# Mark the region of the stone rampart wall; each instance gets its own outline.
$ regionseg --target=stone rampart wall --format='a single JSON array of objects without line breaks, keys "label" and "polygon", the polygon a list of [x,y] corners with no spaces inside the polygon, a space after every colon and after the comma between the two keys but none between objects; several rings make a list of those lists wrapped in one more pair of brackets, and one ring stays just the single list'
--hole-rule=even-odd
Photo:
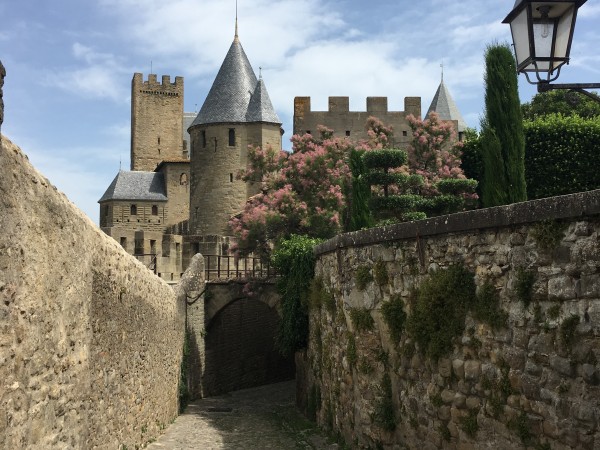
[{"label": "stone rampart wall", "polygon": [[[319,246],[316,273],[335,302],[324,298],[322,306],[310,308],[310,341],[307,353],[297,355],[299,390],[298,403],[321,424],[339,433],[355,448],[481,449],[485,448],[600,449],[600,191],[583,193],[458,214],[417,222],[341,235]],[[507,313],[507,326],[494,329],[468,312],[463,335],[454,340],[454,349],[437,360],[424,356],[405,328],[397,341],[393,339],[381,306],[397,298],[409,320],[415,309],[416,289],[437,272],[458,264],[470,271],[480,292],[487,281],[500,299],[500,311]],[[527,279],[534,283],[527,295]]]},{"label": "stone rampart wall", "polygon": [[106,235],[34,169],[20,149],[4,137],[0,154],[0,346],[0,449],[97,449],[137,448],[159,435],[162,429],[176,417],[178,412],[178,386],[185,312],[174,291]]}]

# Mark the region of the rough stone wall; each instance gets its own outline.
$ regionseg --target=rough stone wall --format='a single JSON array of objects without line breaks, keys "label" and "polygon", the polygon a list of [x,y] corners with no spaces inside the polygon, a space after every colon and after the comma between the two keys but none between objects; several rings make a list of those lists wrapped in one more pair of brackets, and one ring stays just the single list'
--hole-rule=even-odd
[{"label": "rough stone wall", "polygon": [[[256,192],[254,188],[236,177],[239,171],[247,168],[247,150],[249,145],[260,146],[271,145],[275,148],[281,148],[280,126],[271,124],[236,124],[198,125],[190,129],[192,148],[190,196],[190,233],[197,235],[229,235],[228,222],[231,217],[242,210],[249,196]],[[229,146],[229,129],[235,129],[235,146]],[[205,133],[206,140],[201,136]]]},{"label": "rough stone wall", "polygon": [[[335,308],[312,308],[310,315],[310,340],[307,354],[297,354],[299,387],[298,404],[317,417],[319,423],[338,432],[355,448],[483,449],[498,448],[599,449],[600,443],[600,190],[476,211],[338,236],[317,248],[318,258],[316,274],[335,297]],[[400,295],[406,314],[411,314],[413,291],[433,273],[459,263],[472,272],[479,289],[488,280],[499,295],[501,308],[508,314],[508,326],[496,330],[467,314],[464,335],[456,340],[452,353],[435,361],[421,355],[405,331],[397,344],[392,338],[381,308],[393,296]],[[389,275],[389,281],[369,282],[363,291],[356,287],[359,267],[373,268],[375,264]],[[525,270],[533,275],[534,283],[529,307],[516,296]],[[373,329],[360,332],[350,317],[352,311],[365,310],[375,320]],[[386,432],[380,424],[387,398],[394,404],[396,430]],[[385,373],[391,377],[391,397],[382,388]],[[559,241],[548,246],[553,236]]]},{"label": "rough stone wall", "polygon": [[168,159],[179,159],[187,156],[187,152],[183,152],[183,106],[184,84],[183,77],[175,77],[175,82],[171,84],[169,75],[162,75],[162,82],[158,82],[156,74],[148,74],[148,81],[143,81],[143,74],[135,73],[132,80],[132,100],[131,165],[131,170],[153,171],[161,161]]},{"label": "rough stone wall", "polygon": [[172,226],[185,220],[189,219],[189,207],[190,195],[189,191],[190,167],[189,161],[184,162],[170,163],[169,162],[161,164],[160,169],[163,172],[166,186],[166,191],[168,199],[167,206],[167,215],[164,222],[164,226]]},{"label": "rough stone wall", "polygon": [[177,303],[173,290],[122,249],[119,244],[103,233],[32,167],[20,149],[4,138],[0,154],[0,299],[0,449],[116,449],[123,445],[130,449],[140,447],[154,437],[177,416],[178,409],[178,384],[184,324],[183,303]]},{"label": "rough stone wall", "polygon": [[394,128],[394,144],[401,146],[409,142],[413,134],[405,117],[412,113],[415,117],[421,117],[421,97],[405,97],[404,105],[405,111],[388,111],[387,97],[368,97],[366,111],[349,111],[349,97],[329,97],[329,104],[328,111],[312,111],[310,97],[296,97],[294,101],[294,134],[304,134],[309,132],[314,135],[318,135],[317,126],[322,125],[334,130],[334,135],[340,137],[348,136],[352,140],[368,139],[365,127],[367,119],[371,116],[378,118],[385,124]]},{"label": "rough stone wall", "polygon": [[[6,75],[6,71],[1,61],[0,62],[0,132],[4,117],[4,112],[3,91],[4,79]],[[2,136],[0,133],[0,143],[2,139]]]}]

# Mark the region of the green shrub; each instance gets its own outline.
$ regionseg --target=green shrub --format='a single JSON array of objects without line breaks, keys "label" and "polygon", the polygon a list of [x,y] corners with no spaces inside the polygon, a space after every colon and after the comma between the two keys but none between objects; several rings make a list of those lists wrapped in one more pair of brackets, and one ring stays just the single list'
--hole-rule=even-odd
[{"label": "green shrub", "polygon": [[470,437],[475,437],[479,428],[477,420],[478,410],[471,410],[467,416],[461,417],[460,421],[462,430]]},{"label": "green shrub", "polygon": [[454,194],[452,195],[460,194],[464,192],[472,193],[476,191],[476,188],[478,184],[477,180],[473,179],[464,179],[446,178],[448,179],[443,179],[437,182],[436,186],[442,194]]},{"label": "green shrub", "polygon": [[359,266],[356,271],[355,278],[356,287],[361,291],[365,289],[370,282],[374,281],[373,274],[372,276],[370,267],[366,266]]},{"label": "green shrub", "polygon": [[392,389],[391,380],[389,374],[385,373],[382,379],[382,381],[377,390],[377,397],[373,414],[373,422],[386,431],[394,431],[396,427],[396,417],[392,397]]},{"label": "green shrub", "polygon": [[405,164],[407,160],[407,154],[404,150],[396,149],[382,149],[380,150],[371,150],[366,152],[363,156],[363,160],[367,168],[372,169],[384,169],[392,167],[399,167]]},{"label": "green shrub", "polygon": [[532,299],[533,295],[533,288],[535,281],[535,273],[531,271],[528,271],[522,268],[517,268],[516,274],[515,287],[515,293],[518,300],[522,301],[525,307],[528,307]]},{"label": "green shrub", "polygon": [[576,329],[580,321],[579,316],[573,315],[563,321],[560,326],[560,335],[563,343],[567,349],[571,350],[571,349],[577,338],[576,333]]},{"label": "green shrub", "polygon": [[551,306],[547,311],[548,318],[554,320],[558,318],[560,314],[561,305],[560,304],[556,304],[556,305]]},{"label": "green shrub", "polygon": [[545,220],[534,225],[532,229],[531,233],[538,246],[542,249],[548,251],[557,248],[564,237],[564,233],[567,227],[567,225],[554,220]]},{"label": "green shrub", "polygon": [[404,311],[404,303],[400,295],[393,295],[389,301],[382,304],[381,311],[383,318],[387,325],[391,336],[394,342],[399,343],[401,338],[401,337],[407,317]]},{"label": "green shrub", "polygon": [[400,186],[408,185],[410,179],[409,175],[399,173],[373,172],[369,172],[366,177],[366,182],[371,185],[389,186],[390,185],[402,185]]},{"label": "green shrub", "polygon": [[421,204],[423,198],[415,194],[406,194],[404,195],[396,195],[372,197],[370,200],[369,204],[372,210],[377,211],[382,211],[405,210],[411,209]]},{"label": "green shrub", "polygon": [[557,115],[551,115],[530,121],[525,121],[524,125],[526,141],[525,166],[528,195],[530,199],[540,198],[591,190],[600,188],[600,161],[598,157],[600,150],[600,118],[585,119],[575,116],[566,117]]},{"label": "green shrub", "polygon": [[382,287],[388,284],[389,280],[389,276],[385,262],[381,261],[377,261],[374,265],[373,270],[374,280],[378,286]]},{"label": "green shrub", "polygon": [[474,276],[462,266],[456,265],[444,270],[438,270],[422,283],[418,290],[413,310],[407,321],[407,330],[419,345],[420,350],[430,357],[435,360],[451,351],[453,347],[453,340],[461,335],[464,331],[466,313],[473,308],[476,301]]},{"label": "green shrub", "polygon": [[336,307],[335,298],[333,294],[326,287],[322,277],[315,277],[311,282],[309,294],[309,306],[317,309],[323,306],[330,312],[334,312]]},{"label": "green shrub", "polygon": [[363,331],[370,331],[374,329],[374,320],[369,310],[365,308],[351,308],[350,311],[350,317],[353,324],[356,330],[360,332]]},{"label": "green shrub", "polygon": [[283,240],[277,245],[272,254],[271,263],[281,276],[276,284],[282,300],[282,316],[276,337],[276,344],[280,352],[285,355],[290,354],[301,348],[306,348],[308,336],[308,310],[309,292],[311,281],[314,275],[315,258],[313,249],[321,240],[306,236],[292,235],[289,239]]},{"label": "green shrub", "polygon": [[505,327],[508,319],[508,314],[500,308],[500,300],[496,289],[492,283],[486,281],[479,290],[477,296],[477,300],[473,309],[473,316],[477,319],[489,324],[494,329],[499,329]]}]

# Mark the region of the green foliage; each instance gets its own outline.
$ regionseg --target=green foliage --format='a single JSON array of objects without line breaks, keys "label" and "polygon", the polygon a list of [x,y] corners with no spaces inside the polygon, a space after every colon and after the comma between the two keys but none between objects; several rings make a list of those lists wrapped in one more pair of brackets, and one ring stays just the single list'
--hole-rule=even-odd
[{"label": "green foliage", "polygon": [[385,211],[408,210],[416,207],[420,205],[423,198],[415,194],[405,194],[403,195],[383,196],[371,197],[369,204],[373,211],[378,211],[380,215]]},{"label": "green foliage", "polygon": [[366,179],[368,170],[364,163],[362,157],[364,150],[351,149],[349,157],[349,165],[352,176],[352,191],[350,209],[350,218],[349,231],[354,231],[366,228],[370,228],[375,224],[369,208],[369,200],[371,196],[370,184]]},{"label": "green foliage", "polygon": [[426,198],[421,198],[417,204],[419,208],[429,216],[433,216],[452,213],[463,209],[465,202],[464,197],[457,195],[442,194],[437,196]]},{"label": "green foliage", "polygon": [[561,308],[561,304],[557,304],[552,306],[547,310],[547,315],[549,319],[555,320],[559,317]]},{"label": "green foliage", "polygon": [[530,429],[529,421],[526,412],[522,411],[519,416],[513,419],[508,423],[508,427],[514,430],[525,445],[532,445],[532,435]]},{"label": "green foliage", "polygon": [[320,385],[314,384],[311,388],[309,392],[307,404],[307,415],[310,420],[315,421],[317,412],[321,409],[321,394]]},{"label": "green foliage", "polygon": [[293,235],[288,239],[282,240],[274,250],[271,259],[272,264],[281,276],[277,283],[277,287],[282,299],[282,317],[276,338],[277,347],[282,354],[290,354],[301,348],[305,348],[308,336],[308,322],[307,307],[310,284],[314,274],[315,259],[313,251],[314,246],[318,244],[320,240],[304,236]]},{"label": "green foliage", "polygon": [[190,393],[188,387],[188,375],[190,362],[191,348],[191,338],[189,330],[186,325],[185,330],[181,364],[180,367],[180,376],[178,388],[179,408],[179,412],[183,413],[190,400]]},{"label": "green foliage", "polygon": [[466,314],[474,305],[476,301],[474,276],[462,266],[456,265],[444,270],[438,270],[422,283],[418,291],[412,314],[407,320],[407,331],[419,345],[421,351],[434,360],[451,351],[453,347],[453,340],[461,335],[464,331]]},{"label": "green foliage", "polygon": [[575,342],[577,337],[576,334],[576,329],[580,321],[579,316],[573,315],[563,321],[560,326],[560,333],[561,339],[563,343],[568,350],[571,350],[573,345]]},{"label": "green foliage", "polygon": [[473,309],[473,316],[477,319],[489,324],[494,329],[499,329],[505,327],[508,319],[508,314],[500,308],[500,301],[498,293],[494,285],[486,281],[481,287],[478,292],[476,302]]},{"label": "green foliage", "polygon": [[401,337],[407,317],[404,311],[404,303],[400,295],[393,295],[389,301],[382,304],[381,309],[382,316],[388,327],[391,336],[394,342],[399,343],[401,338]]},{"label": "green foliage", "polygon": [[450,194],[454,195],[459,194],[463,192],[467,192],[471,193],[475,192],[478,184],[477,180],[473,179],[460,179],[448,178],[438,181],[436,184],[437,189],[443,194]]},{"label": "green foliage", "polygon": [[380,362],[381,362],[385,369],[386,367],[387,369],[389,362],[389,353],[386,351],[381,347],[377,350],[376,357],[376,359]]},{"label": "green foliage", "polygon": [[514,286],[515,292],[517,299],[523,302],[524,306],[528,307],[532,299],[533,293],[533,288],[535,281],[535,273],[531,271],[528,271],[522,268],[517,268],[516,274],[516,278]]},{"label": "green foliage", "polygon": [[483,177],[483,170],[482,149],[481,140],[477,131],[471,128],[467,128],[465,131],[462,150],[461,161],[461,166],[466,177],[472,179],[479,181],[476,192],[481,200],[481,181]]},{"label": "green foliage", "polygon": [[374,329],[374,320],[370,313],[369,309],[363,308],[350,308],[350,317],[353,324],[356,330],[360,332],[363,331],[370,331]]},{"label": "green foliage", "polygon": [[480,185],[481,197],[481,203],[483,207],[490,207],[502,205],[510,203],[509,194],[507,189],[508,183],[507,176],[504,170],[502,170],[504,164],[502,152],[502,145],[493,128],[482,124],[481,142],[482,156],[482,165],[483,171]]},{"label": "green foliage", "polygon": [[326,287],[322,277],[317,277],[312,280],[311,281],[309,293],[309,306],[315,308],[319,308],[323,306],[330,312],[334,312],[336,307],[335,298],[333,294]]},{"label": "green foliage", "polygon": [[347,343],[346,354],[348,362],[349,363],[351,367],[355,365],[357,361],[358,357],[357,354],[356,343],[354,335],[351,333],[347,333]]},{"label": "green foliage", "polygon": [[377,261],[373,266],[373,270],[374,280],[377,285],[381,287],[385,286],[389,281],[389,276],[385,262],[381,261]]},{"label": "green foliage", "polygon": [[404,150],[396,149],[379,149],[377,150],[373,150],[366,152],[363,156],[363,160],[366,167],[370,169],[387,169],[395,167],[399,167],[406,163],[407,159],[407,154]]},{"label": "green foliage", "polygon": [[567,225],[554,220],[545,220],[535,224],[531,232],[533,237],[540,248],[548,251],[557,248],[564,237],[564,233],[567,227]]},{"label": "green foliage", "polygon": [[404,185],[408,184],[410,178],[408,175],[400,173],[373,172],[371,172],[366,176],[366,180],[369,185],[374,185],[387,186],[396,184],[397,185]]},{"label": "green foliage", "polygon": [[598,155],[600,151],[600,116],[593,119],[583,119],[577,116],[567,117],[552,115],[524,123],[526,140],[526,152],[525,156],[526,174],[529,198],[534,199],[577,192],[587,191],[600,188],[600,159]]},{"label": "green foliage", "polygon": [[441,396],[440,393],[436,393],[431,396],[430,397],[431,402],[434,407],[438,408],[442,406],[443,405],[443,401]]},{"label": "green foliage", "polygon": [[449,442],[450,442],[451,438],[451,434],[449,429],[447,425],[444,424],[440,424],[438,428],[438,430],[444,441]]},{"label": "green foliage", "polygon": [[381,383],[378,387],[377,398],[374,409],[373,416],[373,422],[386,431],[390,432],[395,430],[396,426],[396,416],[392,398],[392,386],[389,374],[385,373]]},{"label": "green foliage", "polygon": [[[489,159],[496,160],[497,143],[493,148],[487,148],[483,144],[484,180],[481,193],[485,193],[488,177],[497,172],[503,172],[502,177],[508,182],[502,186],[508,192],[508,204],[523,201],[527,199],[524,158],[525,154],[525,141],[523,129],[523,122],[518,91],[518,83],[513,52],[508,44],[494,44],[488,46],[485,53],[485,105],[486,109],[483,129],[489,127],[495,134],[500,145],[501,157],[501,164],[494,167]],[[500,187],[494,181],[492,191],[496,192]],[[484,205],[491,206],[488,201],[484,201]]]},{"label": "green foliage", "polygon": [[370,282],[374,281],[374,277],[371,273],[370,267],[362,265],[358,267],[356,271],[355,278],[356,287],[361,291],[365,289]]},{"label": "green foliage", "polygon": [[600,103],[597,102],[584,95],[564,90],[551,90],[553,91],[535,94],[531,101],[521,105],[522,112],[524,120],[534,120],[555,114],[559,114],[563,116],[578,116],[582,118],[588,119],[600,117]]},{"label": "green foliage", "polygon": [[477,420],[478,410],[471,410],[468,415],[461,417],[460,421],[462,430],[470,437],[475,437],[479,428]]},{"label": "green foliage", "polygon": [[368,375],[372,374],[374,372],[374,368],[370,361],[367,358],[363,357],[360,360],[358,367],[359,372],[364,373],[362,374]]}]

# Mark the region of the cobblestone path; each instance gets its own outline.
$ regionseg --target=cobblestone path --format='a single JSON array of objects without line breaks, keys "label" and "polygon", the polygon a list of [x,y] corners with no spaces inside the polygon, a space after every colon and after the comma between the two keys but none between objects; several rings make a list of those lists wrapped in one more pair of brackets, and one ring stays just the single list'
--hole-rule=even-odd
[{"label": "cobblestone path", "polygon": [[339,448],[337,444],[332,443],[295,409],[295,382],[292,381],[238,391],[216,397],[207,398],[191,403],[158,440],[146,448],[152,450],[197,450],[220,449],[234,450],[275,449],[279,450],[306,449],[332,450]]}]

